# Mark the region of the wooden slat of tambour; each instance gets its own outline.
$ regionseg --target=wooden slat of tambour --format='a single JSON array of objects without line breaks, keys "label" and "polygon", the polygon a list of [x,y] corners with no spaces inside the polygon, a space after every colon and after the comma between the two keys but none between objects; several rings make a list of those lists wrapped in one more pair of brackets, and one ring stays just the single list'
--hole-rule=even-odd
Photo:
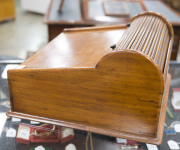
[{"label": "wooden slat of tambour", "polygon": [[158,39],[160,35],[162,26],[163,24],[162,19],[157,29],[157,33],[156,33],[154,38],[153,41],[152,45],[151,46],[149,51],[148,56],[151,57],[153,50],[154,46],[155,46]]},{"label": "wooden slat of tambour", "polygon": [[133,37],[134,33],[135,34],[139,27],[138,24],[139,26],[139,22],[141,22],[142,23],[144,18],[140,18],[137,23],[135,27],[131,28],[131,32],[127,37],[125,41],[122,45],[121,47],[124,49],[126,49],[129,43]]},{"label": "wooden slat of tambour", "polygon": [[[158,62],[159,66],[161,66],[160,64],[162,63],[163,54],[166,49],[164,48],[167,46],[168,40],[168,31],[166,34],[164,43],[162,49]],[[163,69],[161,67],[159,68]]]},{"label": "wooden slat of tambour", "polygon": [[120,45],[121,47],[122,45],[125,41],[127,38],[129,34],[130,33],[131,33],[132,28],[135,27],[138,21],[138,19],[133,22],[131,24],[132,27],[129,27],[125,32],[121,38],[116,45],[116,49],[114,50],[119,49],[120,49]]},{"label": "wooden slat of tambour", "polygon": [[152,27],[154,26],[155,20],[156,17],[153,17],[153,20],[151,22],[151,24],[150,24],[148,29],[142,40],[143,41],[139,41],[141,42],[134,48],[137,49],[142,52],[144,45],[148,38],[152,32]]},{"label": "wooden slat of tambour", "polygon": [[[138,28],[139,24],[139,22],[142,22],[143,18],[138,18],[138,20],[135,25],[136,26],[132,26],[131,24],[131,27],[129,31],[130,31],[130,34],[127,35],[125,42],[121,45],[120,46],[121,48],[126,49],[128,45],[128,44],[131,40],[133,36]],[[133,22],[134,22],[134,21],[133,20]]]},{"label": "wooden slat of tambour", "polygon": [[168,42],[167,40],[166,45],[163,53],[162,60],[160,66],[161,69],[163,70],[165,64],[164,64],[167,52],[168,47],[170,40],[169,36],[168,38]]},{"label": "wooden slat of tambour", "polygon": [[167,34],[166,32],[166,36],[164,44],[162,50],[159,60],[158,64],[159,64],[160,67],[162,62],[163,58],[163,55],[167,49],[166,49],[168,44],[167,44],[169,40],[168,32]]},{"label": "wooden slat of tambour", "polygon": [[134,25],[131,25],[130,30],[129,28],[129,33],[126,38],[126,39],[122,45],[121,47],[125,49],[130,41],[131,41],[131,39],[135,33],[138,28],[139,22],[142,22],[143,18],[138,18],[137,23],[136,21]]},{"label": "wooden slat of tambour", "polygon": [[163,31],[163,28],[165,24],[164,21],[161,25],[160,29],[158,33],[157,40],[156,38],[155,44],[152,50],[151,57],[152,58],[154,58],[155,54],[156,54],[158,45],[160,41]]},{"label": "wooden slat of tambour", "polygon": [[152,17],[149,19],[149,23],[148,21],[147,24],[142,34],[140,34],[140,39],[138,39],[134,47],[132,47],[136,50],[142,51],[140,50],[142,49],[138,49],[138,48],[140,44],[140,43],[144,42],[144,41],[146,38],[150,30],[152,25],[153,25],[154,21],[154,17]]},{"label": "wooden slat of tambour", "polygon": [[160,22],[162,21],[158,18],[158,21],[154,23],[156,23],[153,29],[151,30],[153,30],[152,35],[149,35],[149,38],[146,42],[146,44],[144,48],[143,49],[144,53],[147,54],[148,54],[152,43],[157,32],[158,27]]},{"label": "wooden slat of tambour", "polygon": [[160,67],[163,72],[164,65],[165,59],[165,58],[167,51],[169,43],[169,36],[168,39],[165,45],[165,48],[162,54],[161,62],[160,63]]},{"label": "wooden slat of tambour", "polygon": [[163,24],[162,29],[160,33],[160,35],[157,41],[156,40],[156,44],[153,50],[152,56],[150,56],[154,59],[159,50],[159,45],[161,44],[163,37],[165,33],[165,28],[166,24]]},{"label": "wooden slat of tambour", "polygon": [[123,35],[116,45],[115,51],[119,46],[120,45],[123,43],[127,36],[126,34],[128,34],[129,30],[129,28],[128,28]]},{"label": "wooden slat of tambour", "polygon": [[[127,30],[125,32],[116,45],[116,46],[115,50],[121,48],[119,47],[123,45],[122,44],[126,41],[126,39],[129,34],[130,32],[131,34],[131,28],[133,27],[131,27],[127,28]],[[131,24],[134,28],[134,25],[136,25],[138,21],[137,20],[131,23],[133,24]]]},{"label": "wooden slat of tambour", "polygon": [[166,50],[165,47],[168,41],[169,34],[168,30],[165,35],[165,37],[161,50],[161,54],[160,54],[158,59],[157,62],[159,65],[159,67],[162,60],[162,56],[165,50]]},{"label": "wooden slat of tambour", "polygon": [[[116,45],[116,49],[115,50],[123,48],[123,45],[127,39],[129,34],[132,32],[132,27],[128,28],[121,38]],[[137,22],[137,20],[132,23],[133,27],[136,26]]]},{"label": "wooden slat of tambour", "polygon": [[134,20],[135,23],[132,25],[131,26],[129,29],[129,33],[128,31],[129,34],[126,34],[126,36],[122,44],[118,45],[117,49],[125,49],[125,44],[129,42],[131,38],[131,37],[136,30],[136,28],[138,28],[137,24],[140,23],[138,22],[142,20],[142,18],[140,18],[135,22]]},{"label": "wooden slat of tambour", "polygon": [[155,33],[155,29],[158,24],[160,20],[159,18],[155,17],[156,21],[155,21],[149,34],[148,35],[147,39],[144,44],[141,44],[139,49],[142,49],[142,53],[145,53],[147,47],[149,43],[150,39],[152,39],[152,38]]},{"label": "wooden slat of tambour", "polygon": [[138,33],[142,27],[144,23],[147,19],[147,15],[146,17],[144,17],[142,22],[139,26],[139,27],[135,34],[131,40],[131,41],[128,46],[127,49],[131,49],[130,48],[133,43],[135,39],[138,34]]},{"label": "wooden slat of tambour", "polygon": [[[125,49],[126,49],[133,36],[138,28],[139,22],[143,20],[138,20],[140,21],[136,22],[136,27],[133,27],[132,25],[130,32],[129,36],[128,34],[126,40],[122,45],[122,48]],[[141,17],[141,19],[142,19],[142,18]]]},{"label": "wooden slat of tambour", "polygon": [[155,41],[155,39],[157,35],[157,33],[162,22],[160,19],[159,21],[156,25],[154,29],[154,32],[148,44],[147,43],[147,47],[145,51],[145,52],[148,56],[151,51],[152,46],[153,48],[153,44]]},{"label": "wooden slat of tambour", "polygon": [[158,64],[159,66],[160,59],[162,56],[163,51],[164,49],[163,48],[165,44],[166,40],[166,36],[168,36],[167,33],[169,32],[165,32],[165,34],[163,38],[162,43],[160,46],[159,51],[157,55],[154,60],[155,60],[156,64]]},{"label": "wooden slat of tambour", "polygon": [[140,40],[140,36],[142,35],[145,30],[144,28],[146,27],[150,20],[148,17],[147,19],[144,23],[143,26],[142,26],[137,34],[136,39],[135,37],[134,41],[131,46],[130,49],[134,49],[134,47],[138,40]]},{"label": "wooden slat of tambour", "polygon": [[120,46],[124,49],[126,49],[127,45],[130,41],[133,35],[137,29],[138,27],[139,21],[141,21],[142,18],[140,18],[140,20],[138,20],[135,24],[135,26],[131,26],[130,31],[129,29],[129,33],[130,34],[126,35],[126,38],[123,44],[121,45]]},{"label": "wooden slat of tambour", "polygon": [[136,44],[137,46],[139,42],[141,42],[144,35],[147,31],[148,26],[149,28],[149,24],[150,24],[152,20],[152,16],[149,16],[149,17],[142,27],[138,34],[131,47],[129,48],[131,49],[138,50],[134,47],[136,47]]},{"label": "wooden slat of tambour", "polygon": [[159,55],[162,51],[163,44],[165,39],[165,36],[168,31],[167,32],[167,27],[165,23],[164,25],[163,32],[159,43],[157,49],[156,55],[153,57],[156,62],[157,62],[157,59]]},{"label": "wooden slat of tambour", "polygon": [[164,22],[161,22],[159,26],[158,25],[158,29],[156,35],[152,44],[150,48],[149,54],[148,54],[151,58],[153,56],[156,50],[157,45],[159,41],[161,35],[163,24],[164,26]]},{"label": "wooden slat of tambour", "polygon": [[164,77],[166,81],[166,77],[168,73],[169,63],[172,49],[173,43],[174,38],[172,37],[170,37],[169,41],[167,54],[165,59],[166,61],[164,64],[164,69],[163,67],[164,75]]}]

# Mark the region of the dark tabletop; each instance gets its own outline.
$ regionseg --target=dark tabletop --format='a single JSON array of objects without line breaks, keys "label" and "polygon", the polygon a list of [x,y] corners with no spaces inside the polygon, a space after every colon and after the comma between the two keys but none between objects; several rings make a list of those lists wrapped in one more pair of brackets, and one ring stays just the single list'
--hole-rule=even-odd
[{"label": "dark tabletop", "polygon": [[[83,0],[72,0],[74,1],[69,0],[65,0],[63,6],[62,4],[62,8],[61,12],[58,11],[61,0],[52,0],[52,4],[49,6],[49,10],[46,15],[45,19],[47,24],[74,24],[78,22],[82,24],[86,23],[90,20],[94,20],[94,24],[99,24],[100,22],[105,23],[110,23],[108,24],[115,23],[119,23],[123,21],[123,23],[127,23],[128,22],[130,18],[134,17],[136,15],[145,11],[151,11],[162,14],[168,21],[174,25],[176,24],[180,25],[180,15],[174,10],[167,5],[162,1],[158,0],[144,0],[142,5],[137,1],[128,1],[126,2],[128,10],[129,10],[130,14],[129,18],[124,19],[124,17],[112,17],[106,16],[103,7],[103,1],[93,0],[88,0],[87,3],[87,9],[83,4],[79,3]],[[84,11],[88,11],[87,12],[88,15],[84,18],[83,16],[86,12]],[[85,9],[80,10],[82,9],[81,8],[85,7]]]}]

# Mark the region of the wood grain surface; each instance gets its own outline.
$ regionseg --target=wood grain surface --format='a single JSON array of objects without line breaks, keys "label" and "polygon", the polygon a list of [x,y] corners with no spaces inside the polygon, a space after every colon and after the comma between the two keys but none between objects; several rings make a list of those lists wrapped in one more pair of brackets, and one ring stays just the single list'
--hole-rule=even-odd
[{"label": "wood grain surface", "polygon": [[29,69],[34,68],[38,69],[53,68],[58,68],[67,67],[65,68],[79,67],[94,68],[99,60],[105,55],[111,52],[112,52],[111,45],[117,43],[118,41],[125,31],[125,27],[123,26],[118,27],[114,26],[114,27],[108,30],[105,27],[104,29],[100,28],[99,29],[93,28],[95,30],[89,30],[89,28],[86,30],[79,32],[65,32],[59,35],[56,39],[51,42],[41,50],[38,52],[24,63],[21,65],[25,65],[24,69],[25,68]]},{"label": "wood grain surface", "polygon": [[[74,29],[64,32],[33,56],[15,69],[8,71],[8,77],[11,100],[11,110],[8,115],[17,117],[42,121],[48,123],[56,124],[103,134],[131,139],[143,142],[157,144],[161,142],[163,125],[165,114],[170,77],[166,77],[168,72],[161,68],[161,63],[167,70],[170,57],[173,39],[167,26],[165,21],[153,14],[145,14],[135,18],[129,27],[123,26],[116,26],[105,28],[101,28]],[[161,30],[157,27],[158,32],[153,34],[155,37],[152,41],[153,44],[149,48],[150,56],[143,50],[144,46],[140,49],[136,49],[138,44],[142,44],[146,46],[143,35],[147,41],[146,31],[149,32],[155,28],[148,28],[150,24],[155,21],[160,22],[162,27],[165,26]],[[117,44],[115,49],[110,48],[112,44]],[[168,44],[163,48],[163,39]],[[161,56],[163,61],[157,61]],[[162,33],[165,37],[160,36]]]}]

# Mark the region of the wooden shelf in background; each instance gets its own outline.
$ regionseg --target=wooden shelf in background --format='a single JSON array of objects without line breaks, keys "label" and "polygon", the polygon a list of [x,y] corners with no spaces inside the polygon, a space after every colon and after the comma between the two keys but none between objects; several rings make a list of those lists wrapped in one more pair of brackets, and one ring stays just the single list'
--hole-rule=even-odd
[{"label": "wooden shelf in background", "polygon": [[15,4],[14,0],[0,0],[0,22],[3,21],[11,19],[15,19]]}]

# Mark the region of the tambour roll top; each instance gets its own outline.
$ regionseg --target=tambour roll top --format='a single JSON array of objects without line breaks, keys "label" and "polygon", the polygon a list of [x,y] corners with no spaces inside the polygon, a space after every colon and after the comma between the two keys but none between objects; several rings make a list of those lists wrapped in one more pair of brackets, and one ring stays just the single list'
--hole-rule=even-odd
[{"label": "tambour roll top", "polygon": [[167,74],[168,63],[169,59],[168,51],[171,46],[173,37],[174,37],[173,29],[170,23],[162,16],[158,14],[151,12],[145,12],[147,13],[140,14],[131,19],[130,24],[130,26],[123,35],[117,44],[115,51],[116,50],[120,50],[124,49],[124,50],[128,49],[133,50],[140,52],[146,56],[150,58],[159,66],[162,72]]}]

